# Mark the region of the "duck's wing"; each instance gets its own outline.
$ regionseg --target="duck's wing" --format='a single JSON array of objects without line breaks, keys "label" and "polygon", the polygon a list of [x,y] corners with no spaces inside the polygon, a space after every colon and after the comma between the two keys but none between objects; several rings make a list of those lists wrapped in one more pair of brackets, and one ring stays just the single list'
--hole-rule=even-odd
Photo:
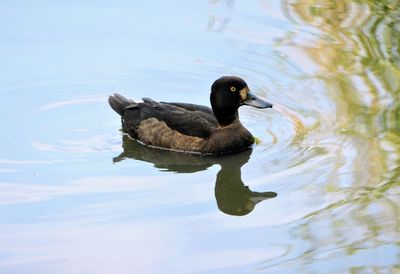
[{"label": "duck's wing", "polygon": [[194,104],[186,103],[168,102],[161,102],[159,103],[172,105],[191,111],[198,111],[206,113],[214,116],[214,114],[211,108],[210,107]]},{"label": "duck's wing", "polygon": [[134,133],[139,125],[140,124],[150,118],[154,118],[165,123],[171,130],[175,130],[184,135],[203,138],[207,138],[215,128],[217,126],[216,119],[212,117],[208,111],[201,111],[201,105],[197,108],[192,105],[191,109],[187,109],[174,104],[175,103],[161,103],[148,98],[143,98],[143,102],[128,105],[123,115],[122,116],[125,130],[130,133]]},{"label": "duck's wing", "polygon": [[194,104],[185,103],[169,102],[159,102],[162,104],[167,105],[174,106],[193,112],[202,117],[215,126],[218,126],[218,123],[212,110],[210,107]]}]

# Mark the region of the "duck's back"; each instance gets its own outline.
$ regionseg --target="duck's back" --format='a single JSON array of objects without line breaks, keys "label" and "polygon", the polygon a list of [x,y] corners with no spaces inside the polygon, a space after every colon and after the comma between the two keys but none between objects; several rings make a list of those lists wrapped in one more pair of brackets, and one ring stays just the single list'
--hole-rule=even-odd
[{"label": "duck's back", "polygon": [[142,102],[137,103],[118,94],[109,97],[109,103],[114,110],[121,115],[123,128],[130,136],[146,144],[159,147],[185,151],[202,152],[207,140],[218,124],[210,108],[192,104],[157,102],[145,97]]}]

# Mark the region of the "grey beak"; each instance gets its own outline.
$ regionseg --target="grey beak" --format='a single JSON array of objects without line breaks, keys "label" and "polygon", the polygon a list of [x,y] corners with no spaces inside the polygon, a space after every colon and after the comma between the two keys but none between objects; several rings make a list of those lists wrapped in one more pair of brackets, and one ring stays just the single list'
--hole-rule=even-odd
[{"label": "grey beak", "polygon": [[278,195],[277,194],[276,192],[252,192],[253,196],[249,199],[255,204],[256,204],[264,200],[274,198]]},{"label": "grey beak", "polygon": [[273,105],[270,103],[259,97],[258,97],[250,92],[249,93],[248,91],[246,100],[242,101],[242,104],[255,107],[258,108],[272,108]]}]

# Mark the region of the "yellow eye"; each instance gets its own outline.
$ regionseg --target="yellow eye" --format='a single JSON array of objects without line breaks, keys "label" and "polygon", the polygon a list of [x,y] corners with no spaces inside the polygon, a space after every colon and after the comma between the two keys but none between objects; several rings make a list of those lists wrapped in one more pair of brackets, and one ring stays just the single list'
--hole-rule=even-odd
[{"label": "yellow eye", "polygon": [[236,91],[236,88],[232,86],[230,89],[233,93],[234,92]]}]

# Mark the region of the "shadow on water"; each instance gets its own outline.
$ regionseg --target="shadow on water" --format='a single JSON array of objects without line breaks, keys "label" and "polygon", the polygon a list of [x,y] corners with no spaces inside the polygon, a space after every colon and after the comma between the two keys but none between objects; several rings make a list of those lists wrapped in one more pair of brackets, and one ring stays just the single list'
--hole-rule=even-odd
[{"label": "shadow on water", "polygon": [[219,164],[221,168],[216,177],[215,188],[215,196],[218,207],[222,212],[230,215],[241,216],[246,215],[253,211],[255,205],[264,200],[276,197],[277,193],[268,191],[266,192],[258,192],[252,191],[249,187],[244,184],[241,178],[241,167],[247,163],[253,150],[251,149],[233,155],[217,156],[201,156],[193,154],[188,154],[153,148],[143,145],[125,135],[124,134],[122,143],[123,151],[119,156],[113,158],[114,163],[122,161],[128,158],[153,163],[156,168],[166,171],[181,173],[193,173],[205,170],[215,164]]}]

